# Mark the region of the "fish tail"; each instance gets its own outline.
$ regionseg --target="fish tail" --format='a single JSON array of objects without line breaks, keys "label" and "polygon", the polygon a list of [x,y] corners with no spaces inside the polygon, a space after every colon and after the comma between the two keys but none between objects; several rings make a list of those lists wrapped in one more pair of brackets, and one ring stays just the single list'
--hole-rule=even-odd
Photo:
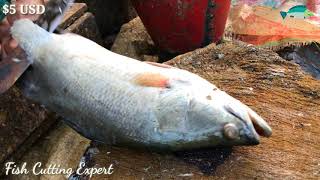
[{"label": "fish tail", "polygon": [[285,19],[287,15],[287,12],[281,11],[280,13],[283,19]]},{"label": "fish tail", "polygon": [[64,14],[70,7],[74,2],[74,0],[50,0],[46,5],[44,14],[41,15],[35,23],[39,25],[39,26],[52,33],[53,32],[54,32],[61,22],[63,18]]}]

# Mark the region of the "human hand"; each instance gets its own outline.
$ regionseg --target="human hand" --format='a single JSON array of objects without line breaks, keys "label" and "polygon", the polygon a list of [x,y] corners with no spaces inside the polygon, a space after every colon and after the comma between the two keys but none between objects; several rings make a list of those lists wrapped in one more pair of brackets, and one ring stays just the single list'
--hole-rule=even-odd
[{"label": "human hand", "polygon": [[[33,20],[37,19],[39,15],[32,15],[28,14],[24,15],[20,12],[20,8],[16,8],[17,13],[13,14],[8,14],[6,18],[0,22],[0,48],[1,58],[5,57],[13,51],[18,45],[16,41],[11,37],[10,32],[10,27],[12,26],[13,22],[19,19],[26,18]],[[42,5],[44,4],[44,0],[16,0],[15,3],[16,7],[20,7],[20,5]]]}]

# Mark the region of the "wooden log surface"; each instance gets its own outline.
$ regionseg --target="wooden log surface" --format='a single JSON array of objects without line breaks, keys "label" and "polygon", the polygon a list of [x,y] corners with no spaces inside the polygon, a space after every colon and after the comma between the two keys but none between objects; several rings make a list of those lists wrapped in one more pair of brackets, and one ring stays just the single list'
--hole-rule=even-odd
[{"label": "wooden log surface", "polygon": [[159,154],[146,151],[129,150],[124,148],[106,147],[99,147],[100,153],[93,157],[97,167],[107,167],[111,164],[115,165],[113,175],[96,176],[92,179],[198,179],[320,179],[320,81],[315,79],[303,72],[299,66],[281,58],[275,53],[269,50],[261,49],[241,43],[226,43],[218,46],[212,45],[178,57],[166,63],[197,74],[215,84],[220,88],[248,105],[264,118],[272,126],[274,134],[268,139],[263,138],[261,144],[257,146],[245,147],[221,148],[183,152],[171,154]]}]

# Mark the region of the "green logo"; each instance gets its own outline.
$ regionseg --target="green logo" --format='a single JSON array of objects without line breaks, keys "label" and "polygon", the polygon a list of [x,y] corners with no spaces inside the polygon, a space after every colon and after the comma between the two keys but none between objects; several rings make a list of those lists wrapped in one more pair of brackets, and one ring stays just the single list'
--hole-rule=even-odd
[{"label": "green logo", "polygon": [[301,19],[306,19],[315,15],[314,13],[307,9],[308,8],[304,5],[298,5],[296,6],[295,6],[291,8],[290,8],[288,12],[281,11],[280,13],[283,19],[288,18],[286,17]]}]

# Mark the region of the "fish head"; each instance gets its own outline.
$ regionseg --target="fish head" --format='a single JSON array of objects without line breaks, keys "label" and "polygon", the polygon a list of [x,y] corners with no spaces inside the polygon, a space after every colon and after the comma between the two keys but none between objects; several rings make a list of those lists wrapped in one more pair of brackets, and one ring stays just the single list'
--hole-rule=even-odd
[{"label": "fish head", "polygon": [[199,92],[199,89],[190,102],[190,108],[188,112],[189,122],[194,130],[199,131],[205,129],[209,129],[202,134],[203,137],[212,137],[210,141],[215,141],[216,144],[225,146],[228,145],[232,146],[235,145],[256,145],[260,143],[260,136],[270,137],[272,133],[270,126],[255,112],[247,106],[223,91],[215,88],[209,92]]}]

